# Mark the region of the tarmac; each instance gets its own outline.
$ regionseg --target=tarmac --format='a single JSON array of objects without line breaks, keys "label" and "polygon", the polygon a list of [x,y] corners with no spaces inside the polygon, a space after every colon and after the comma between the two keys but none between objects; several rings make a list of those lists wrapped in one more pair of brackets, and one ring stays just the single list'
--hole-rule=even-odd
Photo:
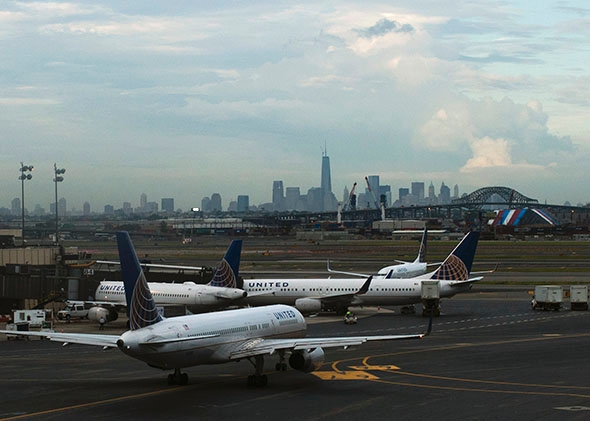
[{"label": "tarmac", "polygon": [[[489,290],[474,288],[473,292],[442,301],[442,315],[434,319],[432,334],[421,340],[374,342],[348,349],[326,349],[326,362],[317,372],[307,374],[293,370],[274,372],[275,357],[266,358],[266,371],[270,384],[264,388],[247,388],[246,377],[254,371],[248,361],[218,365],[186,368],[190,383],[185,386],[167,386],[165,372],[151,368],[114,350],[105,351],[95,347],[60,344],[36,339],[0,341],[1,375],[0,420],[27,419],[206,419],[281,419],[316,420],[433,419],[442,420],[471,419],[475,420],[520,419],[587,419],[590,415],[590,370],[586,355],[590,339],[590,311],[570,311],[567,305],[557,313],[530,310],[530,297],[526,288]],[[428,320],[417,314],[400,314],[399,309],[356,309],[360,317],[357,325],[344,325],[342,318],[333,316],[309,318],[308,336],[380,335],[425,332]],[[89,321],[57,324],[56,329],[98,332],[98,327]],[[124,330],[124,321],[106,327],[104,334]]]}]

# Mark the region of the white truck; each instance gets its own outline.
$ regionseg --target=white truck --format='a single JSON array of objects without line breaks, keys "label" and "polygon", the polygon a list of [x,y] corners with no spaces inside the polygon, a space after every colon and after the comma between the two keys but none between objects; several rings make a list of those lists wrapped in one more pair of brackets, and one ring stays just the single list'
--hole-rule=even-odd
[{"label": "white truck", "polygon": [[535,285],[534,295],[531,304],[532,310],[550,310],[559,311],[563,301],[563,288],[559,285]]},{"label": "white truck", "polygon": [[571,310],[576,310],[587,311],[589,307],[588,303],[589,301],[589,290],[587,285],[571,285],[570,288],[570,306]]},{"label": "white truck", "polygon": [[84,304],[80,303],[68,302],[65,308],[57,313],[58,320],[65,320],[69,322],[72,318],[87,319],[88,315],[89,310],[85,308]]},{"label": "white truck", "polygon": [[422,314],[424,317],[435,316],[440,316],[440,282],[437,280],[423,280],[421,283],[421,297],[423,308]]}]

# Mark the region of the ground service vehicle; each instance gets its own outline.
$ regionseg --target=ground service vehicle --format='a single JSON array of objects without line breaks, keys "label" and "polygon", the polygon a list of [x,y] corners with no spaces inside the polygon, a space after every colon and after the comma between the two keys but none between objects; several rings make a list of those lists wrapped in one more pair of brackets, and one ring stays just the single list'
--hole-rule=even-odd
[{"label": "ground service vehicle", "polygon": [[589,309],[588,303],[589,299],[588,292],[589,294],[588,285],[572,285],[570,288],[570,305],[571,310],[578,310],[585,311]]},{"label": "ground service vehicle", "polygon": [[559,285],[536,285],[534,295],[531,304],[533,310],[550,310],[559,311],[563,300],[563,288]]},{"label": "ground service vehicle", "polygon": [[68,321],[73,318],[78,318],[83,319],[88,318],[88,309],[85,308],[83,304],[72,303],[68,303],[66,307],[62,310],[57,313],[58,319]]}]

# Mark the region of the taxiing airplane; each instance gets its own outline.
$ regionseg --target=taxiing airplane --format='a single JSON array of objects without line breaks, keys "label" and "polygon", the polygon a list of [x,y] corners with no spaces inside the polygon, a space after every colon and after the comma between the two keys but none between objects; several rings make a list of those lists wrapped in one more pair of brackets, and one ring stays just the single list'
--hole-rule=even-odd
[{"label": "taxiing airplane", "polygon": [[[433,263],[429,264],[426,262],[427,242],[427,228],[425,228],[423,232],[418,255],[413,262],[408,262],[400,260],[395,260],[398,264],[385,267],[380,269],[376,275],[372,275],[375,278],[381,277],[388,278],[412,278],[426,273],[427,267],[430,266],[437,266],[441,263]],[[355,276],[366,278],[371,275],[341,271],[334,270],[330,268],[330,262],[328,262],[328,272],[346,275]]]},{"label": "taxiing airplane", "polygon": [[398,279],[374,276],[367,292],[363,294],[356,294],[364,281],[360,279],[349,278],[253,279],[244,280],[243,288],[249,295],[238,302],[242,305],[252,305],[286,304],[292,305],[305,314],[311,314],[326,310],[336,311],[343,314],[349,306],[391,306],[416,304],[421,302],[422,280],[440,280],[440,298],[449,298],[458,293],[468,291],[474,282],[481,280],[482,276],[470,278],[471,269],[479,238],[479,232],[469,232],[435,271],[414,278]]},{"label": "taxiing airplane", "polygon": [[[217,268],[211,281],[205,285],[192,282],[177,283],[148,283],[157,306],[184,306],[189,313],[198,313],[221,309],[233,304],[236,300],[244,298],[248,293],[237,287],[237,280],[241,254],[242,240],[233,240]],[[118,318],[118,313],[126,307],[125,288],[124,283],[120,281],[102,281],[97,288],[94,301],[75,301],[75,303],[82,303],[89,308],[88,319],[98,321],[102,318],[106,322],[113,321]],[[118,262],[110,262],[114,264],[121,264]],[[140,265],[145,268],[145,263]]]},{"label": "taxiing airplane", "polygon": [[256,373],[248,377],[248,386],[263,386],[267,384],[267,377],[263,372],[265,356],[276,354],[280,358],[275,369],[283,371],[288,367],[285,362],[287,354],[290,367],[305,372],[312,372],[324,363],[324,348],[360,345],[368,341],[379,341],[423,338],[426,334],[305,338],[306,324],[304,317],[297,309],[284,305],[276,305],[183,316],[164,319],[158,311],[128,233],[123,231],[116,234],[126,295],[130,330],[118,335],[21,331],[0,330],[0,333],[24,336],[42,336],[54,341],[100,346],[107,348],[117,348],[130,357],[146,362],[150,367],[175,371],[167,377],[169,384],[187,384],[188,376],[181,368],[206,364],[217,364],[248,359],[254,362]]}]

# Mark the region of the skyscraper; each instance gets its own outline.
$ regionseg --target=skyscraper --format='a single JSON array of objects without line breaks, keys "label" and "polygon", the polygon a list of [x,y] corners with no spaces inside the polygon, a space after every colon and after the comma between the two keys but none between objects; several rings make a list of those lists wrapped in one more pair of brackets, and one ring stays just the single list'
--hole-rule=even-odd
[{"label": "skyscraper", "polygon": [[321,185],[322,205],[320,210],[325,211],[331,211],[336,210],[337,206],[337,201],[331,189],[331,178],[330,161],[327,155],[327,151],[324,151],[322,157],[321,181]]},{"label": "skyscraper", "polygon": [[415,196],[415,197],[419,204],[424,198],[425,196],[425,187],[424,182],[412,182],[411,185],[411,194]]},{"label": "skyscraper", "polygon": [[162,198],[161,201],[161,210],[165,212],[172,213],[174,212],[174,199],[172,198]]},{"label": "skyscraper", "polygon": [[280,211],[284,210],[284,198],[283,181],[279,180],[275,180],[273,183],[272,196],[272,200],[274,211]]},{"label": "skyscraper", "polygon": [[212,213],[213,212],[220,212],[223,210],[222,207],[222,202],[221,195],[218,193],[213,193],[211,197],[211,204],[210,204]]},{"label": "skyscraper", "polygon": [[238,195],[237,198],[237,211],[240,212],[247,212],[249,208],[249,196],[247,195]]}]

